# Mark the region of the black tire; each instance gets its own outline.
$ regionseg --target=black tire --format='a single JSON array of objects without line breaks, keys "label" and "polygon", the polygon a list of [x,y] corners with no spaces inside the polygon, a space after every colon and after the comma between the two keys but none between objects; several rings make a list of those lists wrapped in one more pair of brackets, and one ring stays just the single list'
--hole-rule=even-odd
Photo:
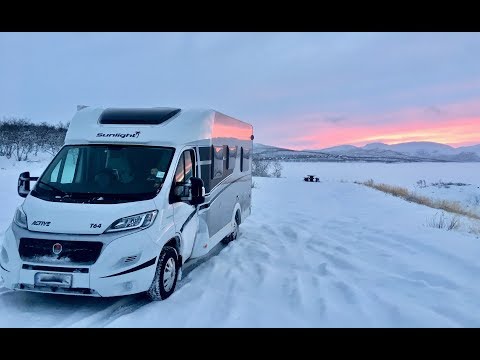
[{"label": "black tire", "polygon": [[235,216],[235,226],[234,230],[230,235],[223,239],[222,240],[221,242],[226,245],[232,241],[236,240],[238,236],[239,226],[240,221],[239,219],[239,215],[238,210]]},{"label": "black tire", "polygon": [[[165,246],[161,252],[154,278],[147,294],[150,300],[155,301],[165,300],[175,291],[178,275],[179,266],[178,265],[178,258],[177,251],[173,247]],[[171,269],[172,264],[174,264],[173,284],[171,281],[171,277],[169,282],[163,277],[168,276],[168,269]],[[164,286],[165,282],[170,286]]]}]

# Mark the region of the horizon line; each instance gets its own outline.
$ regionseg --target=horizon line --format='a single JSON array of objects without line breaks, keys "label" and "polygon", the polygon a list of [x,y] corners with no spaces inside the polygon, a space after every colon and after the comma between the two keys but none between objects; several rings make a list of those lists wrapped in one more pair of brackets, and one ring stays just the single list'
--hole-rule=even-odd
[{"label": "horizon line", "polygon": [[257,144],[274,147],[281,148],[289,150],[302,151],[314,151],[325,150],[337,147],[344,146],[350,146],[358,148],[362,148],[368,145],[375,144],[380,144],[390,146],[405,144],[420,143],[428,143],[432,144],[445,145],[450,147],[454,149],[458,149],[463,147],[480,146],[480,139],[478,143],[473,143],[470,145],[459,145],[455,146],[451,144],[424,140],[426,141],[412,141],[393,143],[390,144],[381,142],[375,142],[367,143],[363,145],[343,144],[336,145],[323,148],[308,148],[296,149],[292,147],[287,147],[279,145],[272,145],[260,143],[257,142]]}]

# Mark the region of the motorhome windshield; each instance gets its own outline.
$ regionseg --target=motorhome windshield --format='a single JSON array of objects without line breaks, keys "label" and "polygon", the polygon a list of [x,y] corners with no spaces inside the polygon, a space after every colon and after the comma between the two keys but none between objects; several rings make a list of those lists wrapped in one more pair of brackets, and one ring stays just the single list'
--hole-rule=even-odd
[{"label": "motorhome windshield", "polygon": [[157,147],[106,145],[70,145],[62,148],[43,174],[39,179],[31,195],[48,201],[108,203],[135,201],[151,199],[160,191],[169,168],[174,152],[174,148]]}]

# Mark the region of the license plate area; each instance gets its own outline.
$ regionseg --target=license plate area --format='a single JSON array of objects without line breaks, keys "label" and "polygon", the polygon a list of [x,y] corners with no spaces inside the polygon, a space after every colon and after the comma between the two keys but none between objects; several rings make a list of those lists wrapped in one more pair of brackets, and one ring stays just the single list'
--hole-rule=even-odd
[{"label": "license plate area", "polygon": [[72,274],[48,273],[37,272],[34,278],[35,286],[52,286],[66,288],[70,288],[72,285]]}]

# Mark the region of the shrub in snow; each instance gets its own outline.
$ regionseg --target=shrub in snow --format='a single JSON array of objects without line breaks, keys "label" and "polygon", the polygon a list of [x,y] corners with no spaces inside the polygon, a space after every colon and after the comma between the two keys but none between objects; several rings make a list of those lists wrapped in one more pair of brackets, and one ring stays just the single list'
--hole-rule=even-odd
[{"label": "shrub in snow", "polygon": [[456,216],[454,216],[449,219],[448,220],[443,211],[437,219],[438,212],[433,218],[427,220],[427,226],[440,229],[445,229],[448,231],[452,230],[457,229],[459,228],[460,224],[459,218]]},{"label": "shrub in snow", "polygon": [[436,182],[438,183],[433,183],[430,185],[439,188],[449,188],[452,186],[467,186],[470,184],[463,183],[457,182],[459,183],[449,182],[444,182],[440,180],[440,181]]},{"label": "shrub in snow", "polygon": [[282,172],[283,168],[282,164],[280,162],[276,161],[273,164],[273,169],[272,176],[277,178],[281,177]]},{"label": "shrub in snow", "polygon": [[477,226],[470,226],[469,230],[469,234],[470,233],[476,236],[477,238],[480,237],[480,225],[475,225]]},{"label": "shrub in snow", "polygon": [[423,188],[427,187],[426,182],[425,180],[419,180],[418,182],[417,180],[417,185],[419,188]]},{"label": "shrub in snow", "polygon": [[[277,178],[281,177],[283,167],[279,161],[275,161],[270,159],[263,159],[259,158],[254,155],[252,159],[252,176],[263,177],[277,177]],[[272,168],[272,171],[269,170]]]},{"label": "shrub in snow", "polygon": [[480,206],[480,195],[473,195],[468,201],[471,205],[478,206]]},{"label": "shrub in snow", "polygon": [[270,166],[272,161],[270,160],[261,160],[253,155],[252,162],[252,176],[265,177],[269,177],[268,170]]},{"label": "shrub in snow", "polygon": [[33,124],[30,120],[25,118],[9,117],[0,122],[0,156],[4,156],[8,158],[14,157],[18,161],[27,161],[30,154],[37,155],[38,151],[44,151],[54,156],[63,145],[68,126],[61,123],[57,125],[51,125],[44,122],[40,124]]}]

